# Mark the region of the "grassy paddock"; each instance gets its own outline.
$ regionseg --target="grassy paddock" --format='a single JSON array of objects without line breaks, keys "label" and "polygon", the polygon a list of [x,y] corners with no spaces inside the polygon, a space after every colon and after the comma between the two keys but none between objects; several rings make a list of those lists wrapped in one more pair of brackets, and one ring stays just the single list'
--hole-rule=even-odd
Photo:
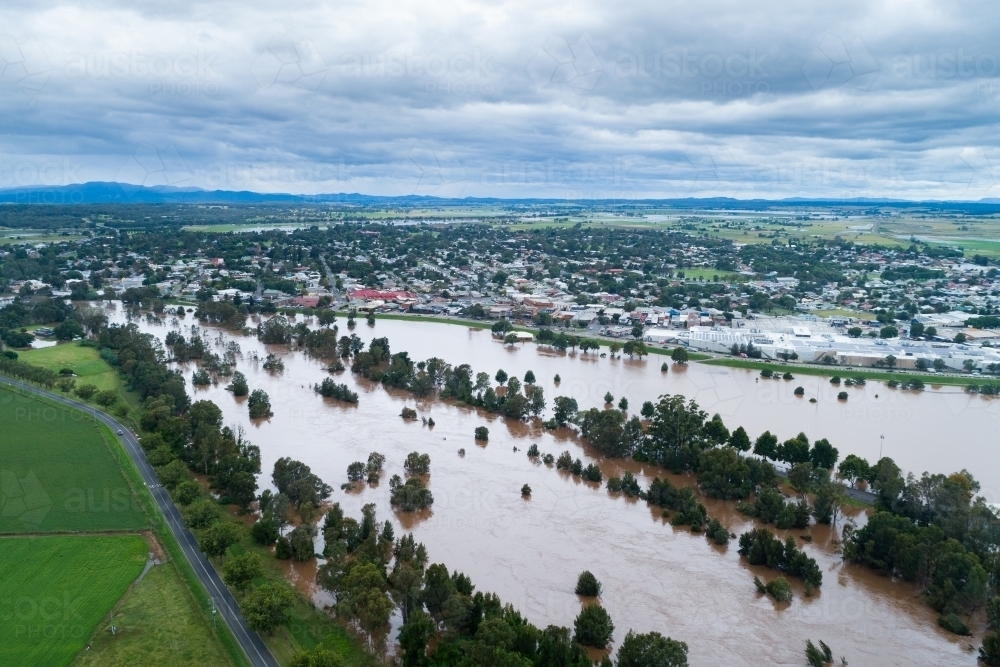
[{"label": "grassy paddock", "polygon": [[213,637],[210,626],[200,621],[197,603],[187,588],[182,577],[172,562],[153,568],[115,610],[116,634],[109,633],[109,618],[100,624],[89,644],[88,650],[79,652],[73,665],[77,667],[120,667],[168,665],[182,667],[226,667],[232,664],[222,647]]},{"label": "grassy paddock", "polygon": [[83,347],[70,343],[66,343],[51,347],[31,350],[18,353],[20,361],[51,370],[57,373],[65,367],[74,371],[78,385],[93,384],[100,390],[118,390],[117,375],[113,367],[101,358],[98,350],[90,347]]},{"label": "grassy paddock", "polygon": [[83,647],[95,628],[141,572],[148,555],[148,545],[137,535],[76,536],[12,537],[0,539],[0,588],[3,592],[2,606],[4,622],[0,624],[0,664],[60,667],[69,663]]},{"label": "grassy paddock", "polygon": [[803,365],[761,362],[732,358],[714,358],[703,362],[710,365],[756,370],[769,369],[782,373],[786,371],[794,374],[828,377],[838,376],[842,378],[856,377],[885,382],[896,380],[901,382],[918,379],[928,385],[953,386],[966,386],[970,384],[983,384],[1000,382],[999,378],[992,378],[965,376],[956,376],[936,374],[924,374],[913,372],[885,371],[854,368],[850,370],[843,366]]},{"label": "grassy paddock", "polygon": [[4,436],[0,441],[0,467],[3,471],[4,512],[0,516],[0,533],[129,530],[148,528],[149,522],[134,491],[123,475],[119,464],[128,458],[118,445],[116,449],[96,421],[85,413],[0,387],[0,423],[4,424]]}]

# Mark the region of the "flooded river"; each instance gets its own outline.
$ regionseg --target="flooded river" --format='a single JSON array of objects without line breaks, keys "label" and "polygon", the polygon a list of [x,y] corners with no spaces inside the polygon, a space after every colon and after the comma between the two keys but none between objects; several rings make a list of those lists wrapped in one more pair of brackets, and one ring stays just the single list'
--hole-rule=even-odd
[{"label": "flooded river", "polygon": [[[261,487],[267,487],[274,461],[285,455],[305,462],[331,486],[348,515],[359,517],[362,504],[376,503],[380,519],[391,518],[399,533],[410,531],[427,546],[431,560],[468,573],[479,590],[496,592],[541,627],[551,623],[570,626],[582,603],[573,592],[577,574],[589,568],[604,585],[602,601],[614,620],[616,646],[630,628],[640,632],[657,631],[689,643],[691,665],[803,665],[805,640],[823,640],[853,666],[977,664],[968,641],[938,629],[934,613],[911,587],[842,563],[829,526],[789,532],[824,571],[824,585],[809,599],[795,580],[795,600],[783,605],[755,593],[753,575],[773,579],[778,573],[748,566],[737,554],[735,542],[720,548],[682,528],[673,528],[645,503],[609,496],[605,489],[527,459],[530,444],[556,456],[565,449],[586,463],[596,461],[607,476],[630,468],[645,487],[656,472],[635,463],[605,460],[581,445],[570,431],[552,432],[442,401],[421,400],[341,372],[336,378],[358,392],[361,402],[353,406],[317,396],[311,386],[328,376],[319,360],[237,335],[244,354],[239,366],[253,389],[262,388],[270,395],[274,417],[251,424],[245,403],[218,386],[191,390],[194,399],[209,398],[222,408],[226,424],[242,424],[262,453]],[[992,453],[999,404],[952,389],[917,394],[892,390],[878,382],[847,390],[851,398],[843,404],[826,380],[804,376],[793,381],[757,379],[757,373],[695,364],[661,373],[662,355],[634,361],[577,353],[555,353],[531,344],[509,348],[493,340],[489,332],[451,325],[381,320],[372,328],[361,321],[354,331],[367,342],[374,336],[388,337],[393,352],[407,350],[414,361],[434,356],[493,375],[499,367],[521,378],[532,369],[549,403],[556,394],[574,396],[582,409],[602,405],[604,393],[627,397],[632,411],[663,393],[683,393],[711,413],[719,412],[731,429],[743,424],[752,438],[767,428],[785,439],[803,430],[811,439],[826,437],[845,455],[851,452],[876,460],[882,434],[884,451],[908,471],[950,472],[967,466],[993,500],[1000,481],[997,458]],[[403,459],[411,450],[430,454],[433,509],[423,514],[393,513],[389,504],[388,476],[403,473]],[[364,461],[373,449],[388,457],[382,484],[349,493],[340,491],[349,462]],[[703,499],[710,512],[738,535],[754,525],[729,504]],[[271,351],[284,358],[285,372],[272,375],[247,360],[254,351],[262,358]],[[437,422],[433,429],[398,417],[404,405]],[[491,432],[486,446],[474,442],[473,429],[485,424]],[[163,338],[170,327],[141,323],[142,328]],[[532,487],[530,500],[520,497],[523,483]],[[806,399],[792,395],[798,385],[805,387]],[[190,317],[180,322],[189,335]],[[205,329],[213,341],[219,332]],[[188,377],[196,366],[185,364]]]}]

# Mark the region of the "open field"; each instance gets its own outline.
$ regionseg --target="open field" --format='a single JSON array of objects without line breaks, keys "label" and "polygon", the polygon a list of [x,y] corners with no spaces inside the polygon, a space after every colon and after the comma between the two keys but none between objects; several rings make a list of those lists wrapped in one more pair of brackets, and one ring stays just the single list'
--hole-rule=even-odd
[{"label": "open field", "polygon": [[0,585],[4,621],[0,625],[0,663],[6,666],[57,667],[68,664],[83,647],[95,628],[141,572],[148,556],[148,545],[137,535],[99,536],[57,536],[6,538],[0,539]]},{"label": "open field", "polygon": [[116,634],[108,632],[110,624],[107,618],[99,625],[86,651],[81,651],[72,664],[78,667],[109,667],[156,666],[225,667],[232,664],[200,614],[196,603],[173,563],[167,563],[151,569],[115,610]]},{"label": "open field", "polygon": [[101,358],[98,350],[90,347],[82,347],[73,343],[65,343],[56,346],[19,352],[19,360],[57,372],[64,368],[68,368],[74,371],[78,385],[93,384],[100,390],[117,389],[117,376],[115,370]]},{"label": "open field", "polygon": [[773,363],[726,357],[708,359],[705,363],[711,365],[758,370],[767,368],[779,373],[790,372],[793,376],[797,374],[827,377],[838,376],[842,378],[862,377],[866,379],[887,382],[892,379],[901,382],[919,379],[927,385],[958,386],[989,384],[998,383],[999,379],[993,378],[953,375],[878,370],[857,368],[849,369],[843,366],[831,366]]},{"label": "open field", "polygon": [[116,455],[124,456],[93,419],[79,411],[61,407],[33,397],[27,397],[4,387],[0,389],[0,423],[4,423],[4,437],[0,439],[0,464],[4,501],[3,511],[0,515],[0,533],[76,531],[136,530],[147,527],[149,522],[121,471]]}]

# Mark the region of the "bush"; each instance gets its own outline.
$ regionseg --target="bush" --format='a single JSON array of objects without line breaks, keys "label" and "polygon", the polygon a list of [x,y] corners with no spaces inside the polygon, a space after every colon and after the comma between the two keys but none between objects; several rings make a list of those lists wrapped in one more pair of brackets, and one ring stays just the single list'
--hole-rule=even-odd
[{"label": "bush", "polygon": [[573,459],[571,455],[568,451],[563,451],[556,460],[556,468],[560,470],[571,470],[573,463]]},{"label": "bush", "polygon": [[295,600],[295,595],[284,583],[264,583],[248,595],[241,606],[241,610],[249,626],[256,631],[268,634],[272,634],[275,629],[285,624],[289,617],[289,611]]},{"label": "bush", "polygon": [[547,452],[542,458],[544,464],[548,466],[553,465],[555,459],[553,455]]},{"label": "bush", "polygon": [[799,396],[803,396],[805,392],[804,393],[804,389],[801,385],[794,390],[794,395]]},{"label": "bush", "polygon": [[311,560],[315,555],[314,541],[315,529],[311,524],[300,524],[294,528],[288,536],[288,540],[290,547],[292,556],[296,561],[303,562]]},{"label": "bush", "polygon": [[848,400],[849,394],[845,391],[841,391],[840,393],[839,391],[837,398],[844,401]]},{"label": "bush", "polygon": [[269,546],[277,541],[279,534],[277,527],[270,520],[262,519],[253,524],[251,531],[251,536],[254,542],[263,546]]},{"label": "bush", "polygon": [[532,492],[531,488],[528,484],[524,484],[521,489],[521,495],[524,496],[530,496]]},{"label": "bush", "polygon": [[830,380],[830,384],[835,385],[839,385],[841,382],[841,378],[838,376],[833,376]]},{"label": "bush", "polygon": [[807,640],[805,652],[807,661],[811,667],[821,667],[832,662],[833,658],[832,651],[823,641],[819,641],[820,647],[818,648],[813,644],[811,640]]},{"label": "bush", "polygon": [[417,475],[428,474],[429,472],[431,461],[428,454],[420,454],[417,452],[412,452],[406,456],[404,463],[404,468],[408,474]]},{"label": "bush", "polygon": [[198,529],[202,528],[206,528],[219,520],[219,508],[213,500],[206,498],[191,503],[185,512],[185,520],[188,526]]},{"label": "bush", "polygon": [[711,540],[715,543],[721,545],[727,545],[730,539],[730,533],[721,523],[718,519],[713,518],[709,522],[705,532],[706,538]]},{"label": "bush", "polygon": [[958,615],[954,613],[949,613],[938,616],[937,620],[938,624],[943,628],[955,634],[963,636],[968,636],[972,634],[968,627]]},{"label": "bush", "polygon": [[155,468],[167,465],[177,458],[177,457],[173,450],[167,445],[161,445],[147,455],[147,461]]},{"label": "bush", "polygon": [[345,384],[338,384],[331,378],[325,378],[321,384],[314,385],[314,391],[325,397],[334,398],[346,402],[354,404],[358,404],[358,394],[354,392]]},{"label": "bush", "polygon": [[280,536],[276,539],[275,554],[276,559],[287,560],[292,557],[292,549],[289,541],[285,536]]},{"label": "bush", "polygon": [[253,419],[265,418],[273,416],[268,395],[262,390],[258,389],[251,392],[248,401],[249,418]]},{"label": "bush", "polygon": [[599,467],[594,463],[590,463],[582,472],[582,477],[584,480],[598,483],[602,481],[602,474]]},{"label": "bush", "polygon": [[782,376],[782,379],[787,380],[793,380],[794,376],[789,372],[785,372]]},{"label": "bush", "polygon": [[765,589],[776,601],[783,602],[790,602],[793,596],[791,586],[786,578],[780,576],[766,584]]},{"label": "bush", "polygon": [[816,587],[822,585],[822,574],[816,561],[805,554],[796,547],[793,538],[788,537],[784,544],[767,529],[761,528],[744,533],[739,540],[739,554],[747,558],[750,565],[765,565],[773,569],[777,569],[804,580],[808,586]]},{"label": "bush", "polygon": [[584,571],[579,575],[577,584],[575,589],[575,593],[582,596],[595,597],[600,595],[602,590],[602,586],[595,576],[589,571]]},{"label": "bush", "polygon": [[475,440],[486,442],[489,438],[489,433],[488,428],[484,426],[480,426],[475,428],[474,435]]},{"label": "bush", "polygon": [[418,477],[412,477],[404,484],[398,475],[394,475],[390,481],[390,504],[402,511],[414,511],[430,507],[433,503],[433,496],[430,490],[426,488],[422,480]]},{"label": "bush", "polygon": [[527,456],[530,458],[537,458],[539,455],[539,450],[537,444],[532,444],[527,451]]},{"label": "bush", "polygon": [[245,593],[255,579],[262,575],[262,561],[259,554],[252,552],[248,552],[232,557],[223,564],[223,579],[225,583],[241,593]]},{"label": "bush", "polygon": [[199,541],[203,552],[210,557],[222,557],[230,546],[239,542],[243,535],[242,525],[232,522],[216,522],[203,532]]},{"label": "bush", "polygon": [[174,501],[183,506],[190,505],[200,494],[201,488],[196,482],[190,481],[184,481],[175,488],[173,495]]},{"label": "bush", "polygon": [[588,604],[574,620],[575,641],[581,645],[604,649],[613,637],[614,626],[609,615],[605,609],[597,604]]},{"label": "bush", "polygon": [[247,380],[244,374],[236,370],[229,385],[225,386],[227,390],[232,392],[234,396],[244,396],[248,395],[249,391]]},{"label": "bush", "polygon": [[404,407],[399,415],[405,420],[416,420],[418,415],[414,409],[408,407]]},{"label": "bush", "polygon": [[979,659],[985,664],[992,667],[1000,666],[1000,632],[993,631],[984,636],[982,645],[979,650]]},{"label": "bush", "polygon": [[636,634],[630,630],[623,641],[617,656],[617,667],[687,667],[688,663],[687,659],[688,647],[686,643],[662,636],[659,632],[652,632],[644,634]]}]

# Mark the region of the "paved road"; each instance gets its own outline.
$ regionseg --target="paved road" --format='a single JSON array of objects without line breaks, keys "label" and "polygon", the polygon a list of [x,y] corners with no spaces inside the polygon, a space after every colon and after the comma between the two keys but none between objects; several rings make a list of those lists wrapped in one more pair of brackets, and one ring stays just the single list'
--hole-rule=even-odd
[{"label": "paved road", "polygon": [[248,627],[233,596],[225,586],[215,568],[199,548],[195,537],[187,528],[180,513],[167,492],[160,484],[153,469],[146,460],[145,455],[136,438],[128,429],[110,416],[91,407],[67,398],[0,375],[0,381],[26,391],[42,395],[51,400],[76,408],[93,415],[118,434],[127,452],[139,471],[142,478],[197,576],[208,593],[223,620],[227,623],[236,639],[254,667],[280,667],[278,663],[257,633]]},{"label": "paved road", "polygon": [[327,279],[329,283],[329,289],[333,295],[333,302],[334,306],[339,303],[341,296],[339,291],[336,287],[336,279],[326,262],[325,255],[321,254],[319,258],[324,270]]}]

